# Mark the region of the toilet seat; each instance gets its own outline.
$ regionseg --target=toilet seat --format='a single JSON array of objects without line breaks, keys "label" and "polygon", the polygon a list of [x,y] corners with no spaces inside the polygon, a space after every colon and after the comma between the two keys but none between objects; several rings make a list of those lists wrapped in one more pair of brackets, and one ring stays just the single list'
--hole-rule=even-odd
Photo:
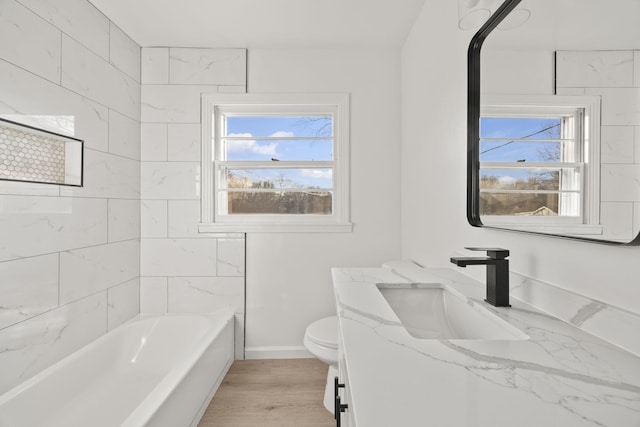
[{"label": "toilet seat", "polygon": [[311,342],[324,347],[337,350],[338,346],[338,320],[336,316],[333,316],[321,319],[314,322],[309,325],[306,330],[306,336]]}]

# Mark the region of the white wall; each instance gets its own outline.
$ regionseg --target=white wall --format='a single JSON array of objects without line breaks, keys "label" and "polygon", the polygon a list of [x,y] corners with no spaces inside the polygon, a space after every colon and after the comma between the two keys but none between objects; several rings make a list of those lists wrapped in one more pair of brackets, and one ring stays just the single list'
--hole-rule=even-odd
[{"label": "white wall", "polygon": [[239,49],[142,48],[141,227],[141,312],[146,313],[188,313],[207,312],[223,307],[232,308],[236,314],[236,358],[244,358],[244,234],[221,235],[199,234],[197,226],[200,221],[200,205],[201,93],[246,92],[246,50]]},{"label": "white wall", "polygon": [[0,394],[139,313],[139,281],[140,55],[140,48],[86,0],[47,2],[32,0],[2,0],[0,4],[0,115],[19,121],[28,116],[68,116],[73,118],[75,136],[85,141],[85,186],[81,188],[0,181]]},{"label": "white wall", "polygon": [[[466,246],[503,246],[511,250],[512,270],[632,311],[640,313],[640,265],[637,261],[640,251],[639,247],[616,247],[493,230],[475,229],[468,225],[465,217],[466,131],[466,49],[472,33],[458,30],[456,3],[448,0],[434,0],[426,4],[403,48],[402,55],[402,112],[402,256],[425,265],[448,267],[450,255]],[[467,268],[477,278],[483,278],[483,268]]]},{"label": "white wall", "polygon": [[248,89],[249,93],[264,92],[346,92],[351,94],[351,218],[355,225],[352,233],[259,233],[247,235],[247,322],[246,341],[248,357],[283,356],[301,354],[303,337],[306,326],[313,321],[335,313],[330,268],[344,266],[371,266],[400,256],[399,220],[400,135],[399,58],[397,50],[281,50],[253,49],[249,51],[248,72]]}]

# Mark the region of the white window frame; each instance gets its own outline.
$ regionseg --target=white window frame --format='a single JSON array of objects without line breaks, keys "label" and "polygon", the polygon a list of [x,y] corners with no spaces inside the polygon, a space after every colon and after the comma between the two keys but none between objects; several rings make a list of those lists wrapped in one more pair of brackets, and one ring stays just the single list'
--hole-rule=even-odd
[{"label": "white window frame", "polygon": [[[201,187],[201,222],[199,226],[199,233],[219,232],[352,232],[352,225],[350,221],[349,176],[349,94],[202,94]],[[219,196],[215,180],[217,172],[216,161],[220,161],[221,150],[218,150],[219,126],[214,118],[221,112],[229,113],[233,112],[257,114],[288,113],[295,115],[324,114],[329,112],[333,117],[334,135],[333,160],[320,162],[296,162],[307,166],[325,167],[329,164],[333,172],[333,196],[332,215],[294,215],[282,214],[222,215],[217,207]],[[292,166],[296,166],[295,162],[288,162]],[[254,162],[257,166],[261,162]]]},{"label": "white window frame", "polygon": [[[499,216],[482,216],[481,220],[484,224],[492,226],[555,234],[592,235],[603,234],[600,221],[600,97],[594,96],[526,95],[482,95],[481,104],[481,117],[501,116],[526,117],[527,113],[538,116],[560,112],[579,111],[580,119],[579,127],[575,130],[578,142],[581,146],[577,148],[582,158],[574,162],[561,162],[568,166],[580,168],[582,177],[581,190],[582,204],[579,217],[569,217]],[[497,167],[498,163],[483,163],[479,166]],[[509,163],[503,163],[504,169],[509,168]],[[537,164],[527,163],[529,167]]]}]

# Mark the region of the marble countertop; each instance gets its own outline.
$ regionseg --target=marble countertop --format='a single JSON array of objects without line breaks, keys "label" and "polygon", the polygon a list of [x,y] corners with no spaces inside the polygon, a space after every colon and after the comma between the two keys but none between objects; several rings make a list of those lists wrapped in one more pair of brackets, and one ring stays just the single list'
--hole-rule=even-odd
[{"label": "marble countertop", "polygon": [[[359,427],[464,426],[511,427],[640,426],[640,357],[624,350],[511,296],[512,308],[496,308],[484,302],[485,286],[452,269],[422,269],[410,263],[399,262],[379,268],[337,268],[332,271],[352,403],[350,408]],[[529,340],[422,340],[409,335],[376,286],[381,283],[391,284],[424,283],[441,283],[463,293],[473,304],[480,304],[528,336]]]}]

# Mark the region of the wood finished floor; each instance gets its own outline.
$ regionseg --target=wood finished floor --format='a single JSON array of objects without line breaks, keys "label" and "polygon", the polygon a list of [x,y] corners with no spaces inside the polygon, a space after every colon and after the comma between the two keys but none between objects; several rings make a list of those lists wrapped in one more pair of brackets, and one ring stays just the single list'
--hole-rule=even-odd
[{"label": "wood finished floor", "polygon": [[247,360],[234,362],[197,427],[251,427],[255,426],[266,427],[331,427],[336,425],[333,417],[324,407],[322,403],[328,366],[316,359],[281,359],[277,360]]}]

